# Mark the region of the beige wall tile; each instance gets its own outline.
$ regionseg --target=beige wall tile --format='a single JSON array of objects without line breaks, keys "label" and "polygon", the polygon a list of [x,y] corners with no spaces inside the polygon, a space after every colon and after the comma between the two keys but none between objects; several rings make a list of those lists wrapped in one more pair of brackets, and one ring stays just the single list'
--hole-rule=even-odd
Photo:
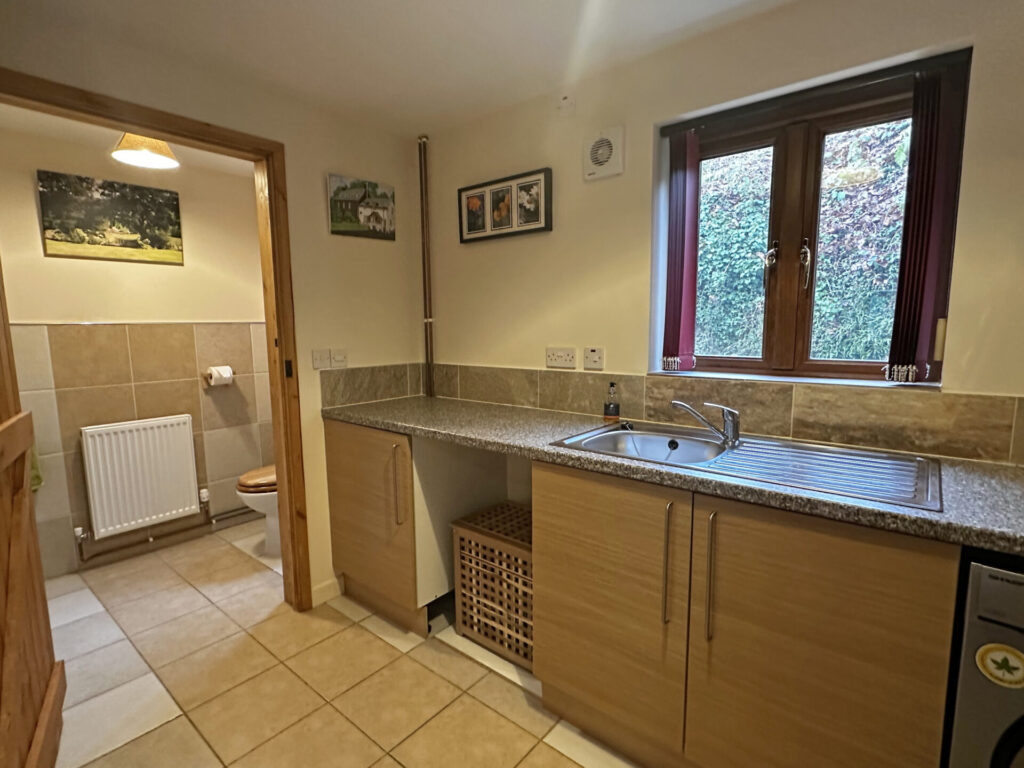
[{"label": "beige wall tile", "polygon": [[320,374],[322,406],[327,407],[403,397],[408,396],[408,366],[404,364],[323,370]]},{"label": "beige wall tile", "polygon": [[71,509],[67,484],[67,476],[64,455],[59,453],[53,455],[39,457],[39,468],[44,483],[34,495],[35,515],[37,522],[61,518],[71,519]]},{"label": "beige wall tile", "polygon": [[203,430],[214,430],[256,423],[258,419],[256,386],[254,375],[246,374],[235,377],[232,383],[226,386],[210,387],[203,381],[201,395],[202,421]]},{"label": "beige wall tile", "polygon": [[54,387],[47,327],[43,325],[21,326],[11,325],[11,334],[19,389],[23,391],[49,389]]},{"label": "beige wall tile", "polygon": [[433,371],[434,392],[435,396],[453,398],[459,398],[459,367],[456,365],[444,364],[434,364]]},{"label": "beige wall tile", "polygon": [[253,374],[253,361],[251,332],[248,324],[236,323],[213,324],[195,324],[196,351],[198,363],[198,375],[202,375],[208,367],[220,365],[230,365],[236,374]]},{"label": "beige wall tile", "polygon": [[259,373],[254,375],[255,394],[257,417],[257,422],[268,422],[272,421],[270,379],[268,373]]},{"label": "beige wall tile", "polygon": [[505,368],[472,366],[459,366],[459,392],[462,399],[505,404],[537,407],[539,402],[538,393],[539,371],[530,369]]},{"label": "beige wall tile", "polygon": [[210,493],[210,516],[216,516],[228,512],[244,508],[245,504],[241,500],[236,492],[237,476],[217,481],[206,481],[206,486]]},{"label": "beige wall tile", "polygon": [[253,358],[253,373],[263,373],[269,371],[268,350],[268,346],[265,323],[254,323],[250,325],[251,343]]},{"label": "beige wall tile", "polygon": [[204,434],[207,475],[210,481],[233,479],[250,470],[260,466],[260,445],[258,424],[248,424],[243,426],[207,431]]},{"label": "beige wall tile", "polygon": [[85,481],[83,460],[81,452],[70,452],[63,455],[66,483],[70,512],[74,526],[88,526],[90,520],[86,485]]},{"label": "beige wall tile", "polygon": [[646,376],[646,419],[695,427],[701,426],[684,411],[671,407],[671,400],[676,399],[686,402],[701,411],[717,426],[722,420],[719,410],[702,407],[704,402],[712,402],[736,409],[740,412],[742,433],[789,437],[790,431],[793,393],[793,384],[782,383],[679,376]]},{"label": "beige wall tile", "polygon": [[44,578],[51,578],[75,571],[78,567],[78,563],[71,522],[70,518],[64,517],[38,522],[37,525]]},{"label": "beige wall tile", "polygon": [[1024,464],[1024,398],[1018,398],[1016,408],[1013,446],[1011,452],[1011,461],[1016,464]]},{"label": "beige wall tile", "polygon": [[65,452],[80,451],[80,431],[82,427],[127,421],[135,419],[135,409],[132,385],[126,385],[88,387],[79,389],[59,389],[56,395],[62,443]]},{"label": "beige wall tile", "polygon": [[260,451],[262,465],[268,465],[275,464],[275,450],[273,428],[273,424],[269,422],[264,422],[259,425],[261,450]]},{"label": "beige wall tile", "polygon": [[197,482],[201,486],[207,482],[207,478],[205,458],[205,448],[203,435],[200,433],[193,434],[195,462],[197,478]]},{"label": "beige wall tile", "polygon": [[610,382],[614,381],[621,406],[621,417],[629,419],[644,419],[644,377],[609,373],[600,373],[541,370],[539,374],[539,400],[540,408],[597,415],[601,415],[607,398]]},{"label": "beige wall tile", "polygon": [[1009,458],[1015,399],[1007,397],[949,394],[923,388],[875,388],[801,384],[796,386],[793,425],[793,438],[966,458],[1005,461]]},{"label": "beige wall tile", "polygon": [[128,333],[134,382],[148,382],[192,378],[196,377],[196,352],[193,325],[185,323],[173,324],[134,324],[128,326]]},{"label": "beige wall tile", "polygon": [[86,324],[48,325],[48,332],[55,387],[59,389],[65,388],[98,386],[127,383],[132,381],[127,330],[125,325]]},{"label": "beige wall tile", "polygon": [[55,390],[38,390],[20,393],[22,409],[32,413],[33,427],[36,449],[40,456],[58,453],[63,451],[58,415]]},{"label": "beige wall tile", "polygon": [[137,413],[137,418],[142,419],[187,414],[192,417],[192,428],[194,432],[201,431],[203,423],[200,407],[199,380],[194,378],[172,381],[138,383],[133,386]]},{"label": "beige wall tile", "polygon": [[319,768],[365,768],[382,756],[382,750],[348,721],[329,706],[324,706],[259,747],[234,764],[237,768],[306,768],[312,766]]}]

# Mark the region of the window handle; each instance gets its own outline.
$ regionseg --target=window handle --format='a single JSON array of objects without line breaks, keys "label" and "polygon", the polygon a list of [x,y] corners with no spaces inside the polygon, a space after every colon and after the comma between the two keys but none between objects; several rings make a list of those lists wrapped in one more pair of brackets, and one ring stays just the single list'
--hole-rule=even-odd
[{"label": "window handle", "polygon": [[766,252],[757,254],[763,263],[763,291],[767,294],[770,282],[770,277],[771,271],[774,267],[778,259],[779,240],[774,240],[770,249]]},{"label": "window handle", "polygon": [[800,262],[804,271],[804,282],[803,287],[806,292],[809,289],[811,276],[814,266],[814,256],[809,246],[809,238],[803,238],[802,246],[800,250]]}]

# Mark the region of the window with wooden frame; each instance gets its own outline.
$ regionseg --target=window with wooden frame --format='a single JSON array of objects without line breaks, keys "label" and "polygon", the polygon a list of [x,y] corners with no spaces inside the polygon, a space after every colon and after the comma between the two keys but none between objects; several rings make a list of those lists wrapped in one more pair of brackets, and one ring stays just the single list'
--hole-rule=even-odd
[{"label": "window with wooden frame", "polygon": [[940,379],[970,58],[970,49],[896,67],[663,128],[670,150],[669,215],[663,369],[935,382]]}]

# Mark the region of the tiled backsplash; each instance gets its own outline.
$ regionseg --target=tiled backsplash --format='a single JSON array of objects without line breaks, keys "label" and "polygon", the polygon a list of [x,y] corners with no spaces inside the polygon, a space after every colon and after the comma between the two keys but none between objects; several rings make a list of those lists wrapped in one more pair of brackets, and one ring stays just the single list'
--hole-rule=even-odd
[{"label": "tiled backsplash", "polygon": [[[72,532],[74,526],[90,527],[80,441],[80,427],[129,420],[187,413],[192,416],[198,483],[211,491],[210,512],[214,515],[242,507],[235,490],[238,474],[274,461],[265,327],[263,323],[183,324],[130,324],[15,325],[11,327],[22,406],[33,413],[39,463],[44,482],[34,501],[44,565],[48,578],[78,567]],[[93,550],[130,543],[196,523],[192,518],[139,530],[96,543]],[[232,386],[208,388],[200,375],[210,365],[230,364],[237,375]]]},{"label": "tiled backsplash", "polygon": [[422,374],[424,366],[422,363],[399,364],[320,370],[321,407],[329,407],[405,397],[412,395],[422,394]]}]

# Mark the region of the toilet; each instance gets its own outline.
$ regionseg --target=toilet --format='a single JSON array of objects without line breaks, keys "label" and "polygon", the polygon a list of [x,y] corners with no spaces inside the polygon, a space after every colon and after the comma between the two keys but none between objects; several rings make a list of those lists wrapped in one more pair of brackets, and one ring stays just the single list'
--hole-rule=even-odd
[{"label": "toilet", "polygon": [[264,554],[277,557],[281,555],[276,474],[276,468],[273,464],[247,472],[239,477],[236,488],[237,495],[245,505],[265,515],[265,547]]}]

